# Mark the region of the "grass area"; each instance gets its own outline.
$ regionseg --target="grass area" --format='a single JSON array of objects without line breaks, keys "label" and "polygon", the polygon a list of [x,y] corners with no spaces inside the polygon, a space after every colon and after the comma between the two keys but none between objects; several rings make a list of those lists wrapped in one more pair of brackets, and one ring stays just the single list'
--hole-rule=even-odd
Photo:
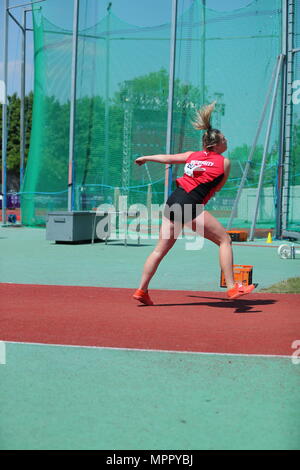
[{"label": "grass area", "polygon": [[300,277],[295,277],[288,279],[275,284],[267,288],[264,288],[259,291],[262,292],[283,293],[300,293]]}]

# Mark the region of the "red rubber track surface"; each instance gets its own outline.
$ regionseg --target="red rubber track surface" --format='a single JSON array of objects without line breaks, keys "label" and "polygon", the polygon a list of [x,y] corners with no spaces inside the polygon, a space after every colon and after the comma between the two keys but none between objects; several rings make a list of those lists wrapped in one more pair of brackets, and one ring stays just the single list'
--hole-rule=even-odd
[{"label": "red rubber track surface", "polygon": [[300,337],[300,294],[286,294],[254,293],[233,301],[227,300],[224,292],[167,291],[154,290],[150,293],[156,305],[149,307],[140,305],[132,298],[133,290],[129,289],[65,286],[0,284],[1,305],[0,322],[0,340],[5,341],[141,349],[247,354],[293,355],[292,343]]}]

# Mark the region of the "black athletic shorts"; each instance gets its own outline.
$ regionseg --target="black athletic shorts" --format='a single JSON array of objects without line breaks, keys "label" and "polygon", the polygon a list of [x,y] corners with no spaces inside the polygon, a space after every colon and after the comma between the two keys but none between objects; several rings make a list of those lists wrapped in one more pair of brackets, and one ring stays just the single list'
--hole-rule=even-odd
[{"label": "black athletic shorts", "polygon": [[182,187],[177,187],[174,191],[169,197],[166,203],[164,210],[164,216],[170,220],[174,222],[180,222],[183,224],[191,221],[195,219],[203,210],[202,200],[205,198],[199,196],[199,194],[195,195],[193,192],[187,193]]}]

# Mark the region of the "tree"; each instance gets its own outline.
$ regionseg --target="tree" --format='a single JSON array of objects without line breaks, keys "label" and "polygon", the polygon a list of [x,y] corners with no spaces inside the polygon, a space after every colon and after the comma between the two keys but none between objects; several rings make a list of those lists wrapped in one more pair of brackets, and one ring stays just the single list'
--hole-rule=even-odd
[{"label": "tree", "polygon": [[[19,190],[20,160],[20,111],[21,101],[15,92],[14,94],[8,97],[7,122],[8,131],[7,140],[7,162],[8,184],[8,190]],[[32,117],[33,94],[31,91],[28,96],[25,97],[25,163],[28,157]],[[2,171],[2,121],[1,119],[0,130],[0,147],[1,169]],[[0,105],[0,111],[2,116],[2,105]]]},{"label": "tree", "polygon": [[[167,70],[163,68],[157,71],[122,82],[113,99],[114,106],[123,107],[130,106],[132,115],[132,126],[131,130],[132,154],[147,153],[164,153],[166,149],[167,117],[168,107],[169,74]],[[203,93],[199,88],[193,85],[184,83],[175,78],[174,85],[172,151],[178,153],[198,147],[200,135],[199,131],[195,131],[191,125],[196,110],[202,105]],[[173,181],[177,176],[178,166],[174,166],[173,173]],[[136,171],[133,175],[137,177],[141,173]],[[204,92],[209,100],[207,87]]]}]

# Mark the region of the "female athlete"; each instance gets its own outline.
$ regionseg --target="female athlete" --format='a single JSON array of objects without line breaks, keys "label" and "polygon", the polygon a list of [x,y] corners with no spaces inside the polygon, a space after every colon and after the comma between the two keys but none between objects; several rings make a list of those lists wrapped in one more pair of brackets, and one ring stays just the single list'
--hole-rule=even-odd
[{"label": "female athlete", "polygon": [[250,293],[256,287],[252,284],[244,286],[234,282],[233,267],[233,257],[231,239],[222,225],[207,211],[201,209],[217,191],[221,190],[228,178],[230,170],[230,160],[221,155],[227,148],[227,142],[225,136],[218,130],[211,127],[211,115],[215,106],[215,102],[200,109],[197,113],[196,120],[193,124],[196,129],[206,130],[202,139],[203,151],[189,152],[171,155],[162,155],[144,156],[136,159],[135,164],[142,165],[150,161],[165,164],[185,164],[184,175],[176,180],[177,187],[167,200],[164,211],[158,244],[145,262],[140,285],[132,297],[146,305],[154,305],[148,293],[148,285],[163,258],[173,246],[184,224],[193,230],[219,246],[219,255],[220,265],[225,277],[227,289],[227,295],[230,300]]}]

